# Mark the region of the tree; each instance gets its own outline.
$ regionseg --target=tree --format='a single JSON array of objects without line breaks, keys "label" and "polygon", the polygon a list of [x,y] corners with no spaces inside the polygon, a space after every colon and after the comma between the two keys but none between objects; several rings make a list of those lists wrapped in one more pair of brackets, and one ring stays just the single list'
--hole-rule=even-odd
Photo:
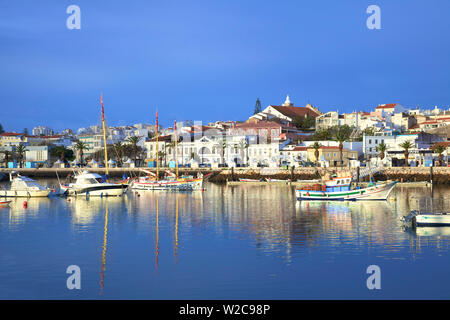
[{"label": "tree", "polygon": [[82,141],[77,141],[74,146],[74,148],[77,152],[77,157],[81,164],[82,162],[83,164],[83,155],[84,151],[90,149],[88,145]]},{"label": "tree", "polygon": [[127,138],[126,141],[127,142],[132,145],[133,149],[133,157],[135,165],[136,165],[137,149],[137,145],[139,142],[141,138],[140,136],[131,136]]},{"label": "tree", "polygon": [[163,162],[160,160],[164,159],[164,163],[166,163],[166,152],[161,150],[162,151],[158,151],[157,154],[157,159],[158,163],[159,161]]},{"label": "tree", "polygon": [[221,152],[222,164],[225,164],[225,152],[228,145],[225,139],[220,139],[215,145],[220,151]]},{"label": "tree", "polygon": [[173,155],[173,159],[176,161],[178,160],[175,157],[175,144],[176,144],[174,140],[170,142],[165,145],[165,148],[169,148],[169,154],[172,154],[172,151],[174,151]]},{"label": "tree", "polygon": [[302,130],[306,130],[311,129],[315,127],[315,118],[311,116],[308,114],[304,115],[306,116],[297,116],[293,118],[293,122],[292,122],[298,129]]},{"label": "tree", "polygon": [[26,152],[28,151],[30,151],[26,149],[26,146],[22,145],[20,145],[16,147],[16,152],[19,165],[20,168],[22,168],[23,164],[23,160]]},{"label": "tree", "polygon": [[316,131],[316,132],[313,137],[314,140],[317,141],[322,141],[329,140],[332,138],[332,134],[330,129],[321,129],[323,130]]},{"label": "tree", "polygon": [[24,135],[28,135],[28,130],[29,129],[25,128],[24,127],[23,132]]},{"label": "tree", "polygon": [[404,149],[405,166],[409,166],[408,161],[409,153],[409,149],[410,149],[414,147],[412,143],[410,141],[406,141],[399,145],[399,146]]},{"label": "tree", "polygon": [[248,142],[245,140],[241,140],[237,146],[237,147],[240,151],[241,155],[241,158],[243,162],[247,163],[248,159],[248,157],[246,155],[248,151],[247,151],[249,146]]},{"label": "tree", "polygon": [[2,125],[0,123],[0,134],[4,133],[4,130]]},{"label": "tree", "polygon": [[383,140],[376,148],[376,151],[379,152],[379,156],[381,160],[383,160],[385,156],[385,154],[387,147]]},{"label": "tree", "polygon": [[365,135],[369,136],[373,136],[375,132],[375,131],[374,127],[368,127],[364,129],[363,132]]},{"label": "tree", "polygon": [[442,155],[445,150],[445,147],[442,145],[438,145],[434,148],[434,152],[437,153],[438,153],[439,157],[439,165],[442,166],[443,166],[443,155]]},{"label": "tree", "polygon": [[335,138],[337,142],[338,140],[339,145],[340,161],[340,165],[343,166],[343,142],[344,142],[349,139],[350,136],[352,131],[350,127],[348,125],[344,125],[340,127],[339,127],[337,131],[335,133]]},{"label": "tree", "polygon": [[56,146],[50,150],[50,155],[54,157],[58,157],[62,162],[65,162],[66,159],[71,160],[73,160],[74,157],[73,150],[68,149],[64,146]]},{"label": "tree", "polygon": [[255,114],[256,114],[262,111],[261,107],[261,103],[259,98],[258,97],[255,104],[254,113]]},{"label": "tree", "polygon": [[119,141],[113,145],[113,149],[116,156],[116,160],[119,166],[122,167],[123,163],[123,144]]},{"label": "tree", "polygon": [[1,152],[4,156],[3,160],[4,160],[3,162],[5,163],[5,167],[8,167],[8,163],[10,159],[13,155],[11,151],[7,150],[0,150],[0,154]]},{"label": "tree", "polygon": [[314,153],[316,160],[316,167],[318,162],[319,156],[319,149],[321,148],[321,144],[319,142],[315,142],[313,145],[314,150],[315,149]]}]

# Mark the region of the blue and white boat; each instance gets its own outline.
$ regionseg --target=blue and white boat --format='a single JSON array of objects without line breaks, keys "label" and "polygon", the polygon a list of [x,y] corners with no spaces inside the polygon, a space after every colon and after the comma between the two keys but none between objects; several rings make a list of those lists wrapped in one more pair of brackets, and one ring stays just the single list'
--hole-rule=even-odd
[{"label": "blue and white boat", "polygon": [[344,176],[333,176],[329,179],[317,184],[310,185],[296,190],[296,196],[297,200],[324,200],[328,201],[333,200],[349,201],[362,200],[387,200],[391,192],[394,188],[397,182],[395,181],[389,182],[377,183],[372,180],[366,188],[356,187],[352,188],[352,176],[349,174]]}]

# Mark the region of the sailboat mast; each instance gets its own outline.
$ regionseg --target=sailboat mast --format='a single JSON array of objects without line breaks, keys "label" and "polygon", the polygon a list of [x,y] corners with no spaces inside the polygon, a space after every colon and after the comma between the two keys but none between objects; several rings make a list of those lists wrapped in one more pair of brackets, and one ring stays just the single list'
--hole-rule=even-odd
[{"label": "sailboat mast", "polygon": [[177,136],[177,132],[176,119],[174,123],[175,142],[175,154],[176,172],[176,177],[178,181],[179,172],[178,167],[178,149],[177,142],[178,138]]},{"label": "sailboat mast", "polygon": [[156,160],[157,164],[156,175],[156,179],[158,182],[159,178],[159,156],[158,137],[159,133],[158,119],[158,112],[156,109]]},{"label": "sailboat mast", "polygon": [[103,102],[102,93],[101,96],[101,108],[102,116],[103,134],[104,144],[105,162],[105,171],[107,177],[109,175],[108,164],[107,144],[106,135],[106,130],[104,112]]}]

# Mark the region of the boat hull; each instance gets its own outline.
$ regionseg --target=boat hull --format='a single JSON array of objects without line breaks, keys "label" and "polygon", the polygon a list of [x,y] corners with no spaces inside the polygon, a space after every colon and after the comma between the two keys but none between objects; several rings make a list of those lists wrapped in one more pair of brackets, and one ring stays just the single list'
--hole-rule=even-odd
[{"label": "boat hull", "polygon": [[296,194],[297,200],[318,200],[337,201],[376,200],[386,200],[391,192],[395,186],[396,182],[392,182],[390,183],[381,184],[371,187],[346,191],[340,191],[330,192],[322,191],[300,190],[296,190]]},{"label": "boat hull", "polygon": [[413,224],[420,227],[444,226],[450,226],[450,215],[444,214],[422,214],[415,216],[413,219]]},{"label": "boat hull", "polygon": [[33,191],[17,190],[0,190],[0,197],[48,197],[48,196],[51,192],[51,190],[37,190]]},{"label": "boat hull", "polygon": [[136,190],[184,190],[188,191],[193,190],[201,190],[203,186],[203,179],[191,179],[193,180],[171,181],[160,181],[138,182],[136,181],[131,184],[131,189]]},{"label": "boat hull", "polygon": [[101,196],[99,197],[108,196],[119,196],[123,195],[127,188],[127,185],[116,184],[106,185],[100,184],[98,185],[82,187],[69,187],[67,190],[67,194],[70,196]]}]

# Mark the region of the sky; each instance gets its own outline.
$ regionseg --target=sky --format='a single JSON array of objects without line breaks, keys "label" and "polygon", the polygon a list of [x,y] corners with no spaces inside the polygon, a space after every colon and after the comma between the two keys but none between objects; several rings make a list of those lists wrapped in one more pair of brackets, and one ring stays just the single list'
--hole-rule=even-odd
[{"label": "sky", "polygon": [[[446,0],[339,0],[294,1],[236,0],[174,1],[130,0],[126,1],[58,0],[48,1],[0,0],[0,122],[7,131],[21,131],[40,125],[49,126],[57,131],[68,128],[74,129],[100,123],[100,96],[102,92],[108,125],[153,123],[157,107],[161,125],[170,126],[174,121],[193,120],[207,122],[221,120],[246,120],[253,112],[256,99],[260,98],[263,107],[281,104],[288,93],[296,107],[311,103],[322,111],[350,112],[356,110],[373,110],[378,104],[391,103],[428,108],[450,106],[450,1]],[[81,12],[81,29],[69,30],[66,25],[68,5],[79,5]],[[365,11],[372,3],[381,9],[381,30],[369,30],[365,22],[370,15]]]}]

